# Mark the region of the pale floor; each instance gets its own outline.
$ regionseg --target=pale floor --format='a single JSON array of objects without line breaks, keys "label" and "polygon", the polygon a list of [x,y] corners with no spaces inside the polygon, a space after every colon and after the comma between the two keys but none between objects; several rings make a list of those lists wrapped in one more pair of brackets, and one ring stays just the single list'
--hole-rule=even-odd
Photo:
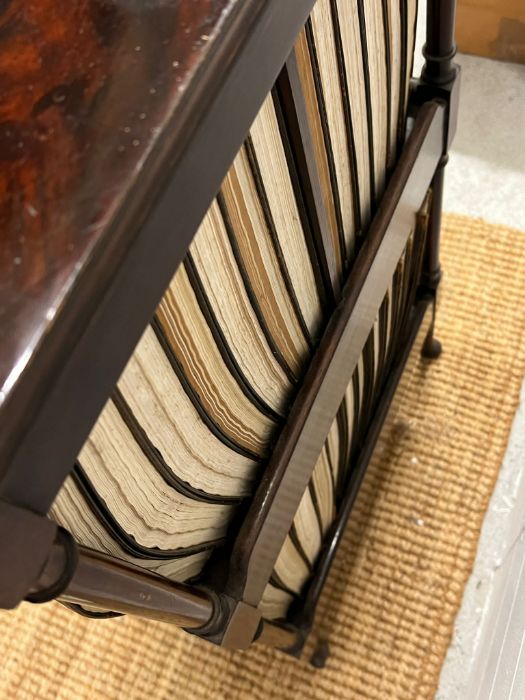
[{"label": "pale floor", "polygon": [[[456,620],[453,639],[442,672],[436,700],[522,700],[525,695],[525,382],[499,479],[484,522],[474,570],[465,591],[462,607]],[[445,210],[468,215],[525,230],[525,67],[460,54],[456,59],[462,68],[462,79],[459,124],[446,176]],[[416,59],[416,72],[422,64]]]}]

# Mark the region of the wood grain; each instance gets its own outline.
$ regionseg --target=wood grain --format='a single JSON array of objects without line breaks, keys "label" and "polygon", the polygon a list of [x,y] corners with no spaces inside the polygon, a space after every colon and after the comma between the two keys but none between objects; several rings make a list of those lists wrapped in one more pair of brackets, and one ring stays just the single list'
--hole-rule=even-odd
[{"label": "wood grain", "polygon": [[104,247],[109,224],[134,187],[146,160],[155,148],[188,83],[208,53],[219,32],[220,23],[233,4],[233,0],[197,2],[106,2],[95,0],[64,4],[49,0],[28,5],[21,0],[2,3],[0,21],[0,219],[2,243],[0,250],[0,395],[4,404],[33,356],[97,246]]}]

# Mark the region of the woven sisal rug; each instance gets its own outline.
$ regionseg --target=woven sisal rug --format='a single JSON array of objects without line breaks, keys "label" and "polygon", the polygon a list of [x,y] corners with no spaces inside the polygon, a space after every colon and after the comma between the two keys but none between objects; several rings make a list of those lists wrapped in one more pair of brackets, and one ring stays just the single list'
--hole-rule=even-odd
[{"label": "woven sisal rug", "polygon": [[330,640],[331,656],[322,671],[277,652],[257,646],[244,653],[223,651],[167,625],[130,618],[96,621],[81,619],[55,603],[40,607],[23,604],[17,611],[0,613],[0,697],[20,700],[39,698],[172,698],[191,699],[345,698],[432,698],[464,588],[473,564],[481,524],[500,466],[525,367],[525,234],[472,219],[448,216],[445,225],[442,260],[445,271],[438,320],[438,336],[444,344],[444,353],[435,364],[412,358],[370,468],[319,609],[313,643],[317,635]]}]

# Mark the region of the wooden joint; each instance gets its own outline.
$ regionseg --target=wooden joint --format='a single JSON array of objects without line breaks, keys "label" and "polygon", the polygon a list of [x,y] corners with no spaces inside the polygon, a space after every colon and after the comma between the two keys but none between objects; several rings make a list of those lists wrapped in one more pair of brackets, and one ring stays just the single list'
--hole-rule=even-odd
[{"label": "wooden joint", "polygon": [[262,628],[262,619],[261,612],[256,608],[241,601],[235,600],[231,597],[222,593],[218,594],[207,587],[203,589],[211,596],[214,603],[214,613],[206,624],[196,629],[188,629],[186,630],[217,645],[232,649],[246,649],[260,636]]},{"label": "wooden joint", "polygon": [[423,49],[425,61],[420,80],[416,82],[413,98],[417,104],[430,100],[438,100],[446,105],[443,154],[448,151],[456,130],[459,94],[459,83],[460,67],[452,62],[456,52],[456,45],[454,39],[454,34],[456,7],[456,0],[427,0],[426,42]]},{"label": "wooden joint", "polygon": [[260,612],[257,608],[240,601],[235,603],[226,627],[222,636],[221,645],[233,649],[245,649],[249,647],[256,637],[259,631],[262,617]]},{"label": "wooden joint", "polygon": [[299,656],[306,639],[306,631],[292,624],[270,622],[262,618],[261,612],[258,608],[224,594],[213,593],[217,600],[217,613],[207,626],[194,630],[188,630],[198,636],[223,647],[233,649],[246,649],[253,643],[263,644],[284,651],[293,656]]},{"label": "wooden joint", "polygon": [[446,83],[440,84],[427,82],[423,77],[420,79],[414,79],[411,84],[410,107],[411,113],[417,112],[425,102],[433,100],[444,105],[446,110],[444,123],[443,146],[443,154],[446,155],[451,145],[457,129],[460,87],[461,73],[461,69],[459,65],[453,63],[451,77]]}]

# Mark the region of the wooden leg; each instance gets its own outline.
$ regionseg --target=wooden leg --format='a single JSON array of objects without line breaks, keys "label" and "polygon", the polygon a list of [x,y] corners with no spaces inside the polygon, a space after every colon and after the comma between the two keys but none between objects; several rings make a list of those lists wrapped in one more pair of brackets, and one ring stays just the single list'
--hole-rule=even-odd
[{"label": "wooden leg", "polygon": [[429,333],[426,338],[421,351],[422,356],[426,359],[431,359],[429,360],[437,359],[441,355],[442,351],[442,344],[438,339],[434,337],[433,333],[433,329],[432,327]]},{"label": "wooden leg", "polygon": [[438,339],[434,336],[436,313],[436,297],[434,295],[432,315],[432,321],[426,337],[421,349],[421,355],[426,359],[433,360],[438,358],[442,352],[442,345]]},{"label": "wooden leg", "polygon": [[[442,88],[451,87],[457,76],[453,61],[456,49],[454,41],[455,0],[427,0],[427,29],[426,44],[423,52],[426,60],[422,75],[423,80],[427,86]],[[428,359],[437,359],[442,351],[441,343],[434,336],[436,306],[435,297],[441,277],[439,253],[444,185],[444,170],[448,161],[447,146],[445,143],[444,152],[432,182],[432,198],[422,281],[425,288],[434,295],[434,307],[432,324],[422,348],[422,356]]]},{"label": "wooden leg", "polygon": [[327,640],[319,640],[315,649],[310,659],[310,663],[313,667],[318,668],[324,668],[328,659],[330,655],[330,649],[329,644]]},{"label": "wooden leg", "polygon": [[[427,0],[427,16],[426,41],[423,51],[425,63],[422,73],[422,80],[427,88],[434,88],[438,94],[440,90],[452,89],[457,76],[457,72],[453,60],[456,50],[454,39],[455,9],[456,4],[455,0]],[[427,247],[423,275],[423,281],[428,290],[435,290],[438,286],[441,275],[439,259],[439,249],[444,183],[444,171],[448,158],[447,150],[449,137],[447,136],[442,157],[433,179],[431,187],[432,191],[432,200],[427,238]],[[449,121],[451,116],[449,111]]]}]

